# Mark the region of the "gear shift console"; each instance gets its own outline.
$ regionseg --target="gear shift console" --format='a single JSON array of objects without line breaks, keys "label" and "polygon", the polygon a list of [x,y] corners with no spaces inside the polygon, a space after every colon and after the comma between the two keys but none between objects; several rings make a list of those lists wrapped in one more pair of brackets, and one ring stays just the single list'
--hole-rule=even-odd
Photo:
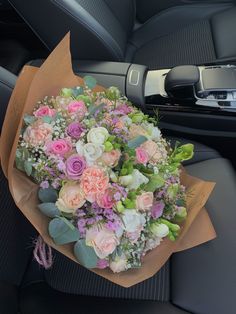
[{"label": "gear shift console", "polygon": [[[231,65],[209,66],[200,66],[200,67],[189,65],[184,66],[177,66],[170,70],[148,71],[145,90],[146,96],[153,96],[155,93],[164,98],[166,103],[170,103],[174,104],[179,103],[184,104],[187,106],[203,106],[209,108],[217,108],[227,110],[236,110],[236,66]],[[155,89],[153,83],[154,77],[157,85]],[[160,98],[156,102],[160,101]]]}]

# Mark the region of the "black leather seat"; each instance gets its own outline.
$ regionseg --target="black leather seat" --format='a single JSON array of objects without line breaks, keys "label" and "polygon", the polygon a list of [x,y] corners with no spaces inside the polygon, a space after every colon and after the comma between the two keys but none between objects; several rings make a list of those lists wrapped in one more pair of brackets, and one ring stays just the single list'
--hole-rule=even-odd
[{"label": "black leather seat", "polygon": [[[51,270],[45,271],[38,266],[32,259],[32,240],[36,235],[33,229],[14,204],[7,186],[6,179],[0,174],[1,193],[0,210],[0,314],[68,314],[79,313],[83,314],[98,313],[143,313],[152,314],[156,313],[165,314],[197,313],[202,314],[234,314],[234,300],[236,285],[235,265],[236,261],[236,242],[234,234],[234,224],[236,216],[235,207],[235,197],[236,183],[234,171],[228,161],[220,157],[218,153],[212,149],[196,143],[196,150],[195,159],[186,165],[188,172],[205,179],[216,181],[217,185],[207,204],[207,208],[212,219],[218,235],[217,239],[208,243],[184,252],[175,254],[154,277],[129,289],[119,287],[97,276],[54,251],[54,264]],[[0,78],[2,74],[5,79],[5,83],[0,79],[0,108],[6,108],[6,101],[10,94],[5,85],[9,86],[6,80],[6,73],[0,69]],[[7,97],[3,98],[4,92],[8,92]]]},{"label": "black leather seat", "polygon": [[232,3],[216,1],[207,2],[195,0],[193,5],[188,3],[165,10],[155,15],[143,24],[135,24],[135,0],[50,0],[30,0],[8,0],[32,28],[49,49],[53,48],[70,29],[72,40],[72,54],[74,59],[86,59],[112,61],[125,61],[147,65],[150,69],[167,68],[185,64],[203,64],[227,61],[232,61],[236,59],[236,8]]}]

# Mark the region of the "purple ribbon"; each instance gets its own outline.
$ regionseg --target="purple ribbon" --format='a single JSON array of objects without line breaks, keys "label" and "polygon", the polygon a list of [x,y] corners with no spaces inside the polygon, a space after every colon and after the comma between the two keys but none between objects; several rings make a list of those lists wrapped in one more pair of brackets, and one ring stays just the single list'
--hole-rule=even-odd
[{"label": "purple ribbon", "polygon": [[51,247],[45,243],[42,237],[40,236],[39,235],[35,242],[35,247],[33,253],[33,255],[36,261],[42,266],[46,269],[52,268],[51,267],[53,263],[52,252],[52,251]]}]

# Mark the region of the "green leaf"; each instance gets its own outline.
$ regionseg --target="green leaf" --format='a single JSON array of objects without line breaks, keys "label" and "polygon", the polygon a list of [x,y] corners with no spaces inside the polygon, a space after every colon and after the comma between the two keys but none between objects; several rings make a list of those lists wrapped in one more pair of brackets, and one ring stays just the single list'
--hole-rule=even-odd
[{"label": "green leaf", "polygon": [[55,190],[51,187],[44,189],[40,188],[38,192],[38,196],[39,200],[43,203],[55,203],[57,201],[58,197],[56,190]]},{"label": "green leaf", "polygon": [[95,78],[91,76],[86,76],[83,78],[86,86],[90,89],[92,89],[96,86],[97,82]]},{"label": "green leaf", "polygon": [[159,188],[163,186],[165,183],[165,181],[160,175],[156,174],[152,176],[149,181],[144,187],[144,189],[145,191],[154,192]]},{"label": "green leaf", "polygon": [[24,117],[23,120],[24,118],[24,123],[27,125],[29,125],[33,123],[34,121],[35,123],[36,118],[33,116],[27,114],[26,113]]},{"label": "green leaf", "polygon": [[59,218],[54,218],[49,224],[49,232],[50,236],[54,239],[55,244],[60,245],[73,242],[78,241],[80,237],[80,234],[78,230],[65,218],[57,217]]},{"label": "green leaf", "polygon": [[27,175],[30,176],[32,173],[33,168],[32,167],[32,163],[26,160],[25,162],[24,160],[24,169]]},{"label": "green leaf", "polygon": [[43,214],[51,218],[54,218],[60,215],[60,212],[56,205],[53,203],[41,203],[43,204],[39,204],[38,207]]},{"label": "green leaf", "polygon": [[96,106],[97,105],[91,105],[89,108],[89,113],[88,117],[90,117],[95,114],[96,111],[100,111],[107,105],[104,103],[102,103]]},{"label": "green leaf", "polygon": [[42,118],[43,122],[50,124],[52,122],[53,118],[49,116],[45,116]]},{"label": "green leaf", "polygon": [[23,160],[20,158],[16,157],[15,162],[16,164],[16,168],[20,170],[21,171],[25,171],[24,164],[24,160]]},{"label": "green leaf", "polygon": [[142,144],[147,141],[147,138],[146,137],[141,135],[142,136],[139,136],[129,141],[128,142],[128,147],[134,149],[138,147]]},{"label": "green leaf", "polygon": [[77,259],[84,267],[89,268],[96,268],[97,264],[98,258],[93,248],[89,246],[87,246],[84,239],[80,239],[75,245],[74,248],[74,253]]},{"label": "green leaf", "polygon": [[79,97],[78,96],[83,94],[84,92],[84,91],[83,87],[74,87],[76,88],[72,88],[72,96],[75,98]]}]

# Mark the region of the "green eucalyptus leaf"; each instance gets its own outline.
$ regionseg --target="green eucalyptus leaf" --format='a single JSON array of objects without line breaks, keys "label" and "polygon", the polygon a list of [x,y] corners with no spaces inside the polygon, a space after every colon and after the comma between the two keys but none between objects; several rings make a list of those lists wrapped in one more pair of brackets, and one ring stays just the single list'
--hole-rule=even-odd
[{"label": "green eucalyptus leaf", "polygon": [[38,196],[39,200],[43,203],[55,203],[57,201],[58,197],[56,190],[55,190],[51,187],[44,189],[40,188],[38,192]]},{"label": "green eucalyptus leaf", "polygon": [[160,175],[156,174],[152,176],[149,181],[144,187],[144,189],[145,191],[154,192],[159,188],[163,186],[165,183],[165,181]]},{"label": "green eucalyptus leaf", "polygon": [[24,160],[21,159],[23,158],[20,158],[16,157],[15,161],[16,165],[16,168],[20,170],[20,171],[24,171],[25,172],[24,164]]},{"label": "green eucalyptus leaf", "polygon": [[49,232],[50,236],[54,239],[55,244],[60,245],[78,241],[80,237],[80,234],[77,228],[76,228],[65,218],[57,217],[59,218],[54,218],[49,224]]},{"label": "green eucalyptus leaf", "polygon": [[95,78],[91,76],[86,76],[83,78],[86,86],[90,89],[92,89],[96,86],[97,82]]},{"label": "green eucalyptus leaf", "polygon": [[89,268],[96,268],[97,264],[98,258],[93,248],[89,246],[87,246],[84,239],[80,239],[75,245],[74,248],[74,253],[77,259],[84,267]]},{"label": "green eucalyptus leaf", "polygon": [[106,104],[102,103],[96,106],[97,105],[91,105],[89,108],[89,116],[87,117],[90,117],[94,115],[96,113],[94,112],[101,111],[103,109]]},{"label": "green eucalyptus leaf", "polygon": [[76,88],[72,88],[72,96],[75,98],[79,97],[78,96],[83,94],[84,92],[84,91],[83,87],[74,87]]},{"label": "green eucalyptus leaf", "polygon": [[32,163],[26,160],[24,162],[24,169],[27,175],[30,176],[32,173],[33,168],[32,167]]},{"label": "green eucalyptus leaf", "polygon": [[51,218],[54,218],[60,215],[60,212],[56,205],[54,203],[50,203],[51,202],[47,203],[43,203],[38,205],[38,207],[43,214]]},{"label": "green eucalyptus leaf", "polygon": [[29,125],[35,122],[36,118],[33,116],[27,114],[26,113],[24,117],[23,120],[24,118],[24,123],[27,125]]},{"label": "green eucalyptus leaf", "polygon": [[129,141],[128,142],[128,147],[134,149],[138,147],[142,144],[147,141],[147,138],[144,136],[141,135]]},{"label": "green eucalyptus leaf", "polygon": [[53,120],[53,118],[49,116],[45,116],[42,118],[43,122],[50,124]]}]

